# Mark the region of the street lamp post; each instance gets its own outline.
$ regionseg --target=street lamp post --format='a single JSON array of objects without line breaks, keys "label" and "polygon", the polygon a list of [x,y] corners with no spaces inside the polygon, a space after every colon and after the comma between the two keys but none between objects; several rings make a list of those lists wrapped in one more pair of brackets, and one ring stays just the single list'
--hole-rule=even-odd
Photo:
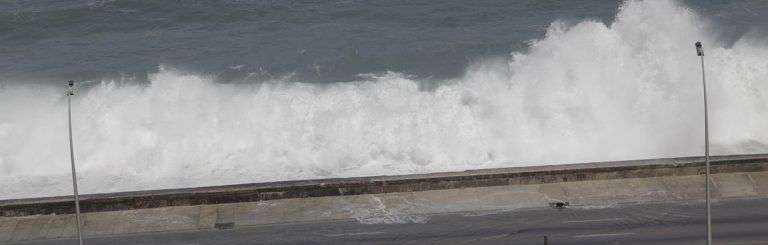
[{"label": "street lamp post", "polygon": [[69,142],[70,158],[72,174],[72,181],[74,193],[75,206],[76,212],[76,229],[80,245],[83,245],[83,238],[81,229],[81,225],[80,210],[78,189],[76,173],[76,169],[74,159],[73,141],[72,132],[72,119],[71,98],[74,94],[74,81],[69,80],[68,85],[67,95],[68,103],[68,122]]},{"label": "street lamp post", "polygon": [[705,144],[705,162],[706,168],[705,191],[706,206],[707,238],[707,245],[712,245],[711,209],[710,200],[710,166],[709,143],[708,120],[708,111],[707,94],[705,74],[704,57],[704,53],[703,48],[701,42],[696,42],[695,45],[697,51],[697,55],[701,58],[702,80],[703,88],[704,108]]}]

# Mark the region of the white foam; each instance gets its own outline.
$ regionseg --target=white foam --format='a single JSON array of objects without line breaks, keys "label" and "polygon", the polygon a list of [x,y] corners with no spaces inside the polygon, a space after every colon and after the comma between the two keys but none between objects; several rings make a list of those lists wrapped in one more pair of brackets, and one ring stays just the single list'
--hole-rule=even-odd
[{"label": "white foam", "polygon": [[[468,67],[465,77],[445,82],[433,91],[424,91],[406,75],[391,72],[365,77],[361,81],[323,86],[284,81],[273,81],[251,85],[215,84],[210,77],[164,68],[152,76],[150,86],[128,85],[107,81],[77,95],[74,100],[75,148],[83,192],[88,193],[317,178],[400,174],[553,163],[702,155],[703,138],[700,69],[692,42],[700,39],[705,44],[711,98],[712,136],[715,154],[768,152],[768,58],[768,46],[764,41],[742,40],[729,48],[717,42],[698,16],[671,1],[628,1],[610,26],[590,20],[570,26],[554,22],[543,39],[534,41],[526,53],[513,53],[511,61],[487,60]],[[62,87],[8,85],[0,88],[0,187],[0,199],[70,194],[66,125],[66,103]]]}]

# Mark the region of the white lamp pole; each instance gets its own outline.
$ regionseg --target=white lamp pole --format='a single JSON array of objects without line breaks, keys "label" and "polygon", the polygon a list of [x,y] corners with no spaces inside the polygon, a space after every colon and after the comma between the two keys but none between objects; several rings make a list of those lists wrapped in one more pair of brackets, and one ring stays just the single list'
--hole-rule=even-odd
[{"label": "white lamp pole", "polygon": [[696,42],[695,45],[697,51],[697,55],[701,58],[702,80],[703,87],[704,109],[705,140],[705,161],[706,169],[705,192],[706,206],[707,238],[707,245],[712,245],[711,209],[710,200],[710,167],[709,144],[708,119],[708,111],[707,94],[705,74],[704,57],[704,53],[703,48],[701,42]]},{"label": "white lamp pole", "polygon": [[78,187],[77,183],[76,170],[74,158],[73,142],[72,131],[72,119],[71,98],[74,94],[74,81],[69,80],[68,85],[67,95],[68,103],[68,120],[69,142],[70,158],[71,162],[72,178],[73,187],[76,212],[76,229],[80,245],[83,245],[83,238],[81,228],[80,208],[79,201]]}]

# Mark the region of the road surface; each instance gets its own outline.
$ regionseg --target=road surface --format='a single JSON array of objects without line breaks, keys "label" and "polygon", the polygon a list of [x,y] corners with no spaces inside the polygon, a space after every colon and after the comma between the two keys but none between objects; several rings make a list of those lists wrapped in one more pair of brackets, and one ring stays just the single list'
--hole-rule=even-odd
[{"label": "road surface", "polygon": [[[402,220],[409,223],[382,224],[365,224],[352,220],[297,224],[284,224],[244,227],[227,230],[216,230],[139,234],[86,239],[86,244],[114,244],[118,245],[137,244],[380,244],[545,244],[545,237],[549,244],[705,244],[704,203],[691,201],[644,204],[622,204],[603,207],[585,207],[573,206],[562,209],[549,208],[526,210],[426,215]],[[768,244],[768,199],[732,199],[713,202],[714,239],[716,244]],[[76,239],[32,241],[18,243],[31,245],[76,244]]]}]

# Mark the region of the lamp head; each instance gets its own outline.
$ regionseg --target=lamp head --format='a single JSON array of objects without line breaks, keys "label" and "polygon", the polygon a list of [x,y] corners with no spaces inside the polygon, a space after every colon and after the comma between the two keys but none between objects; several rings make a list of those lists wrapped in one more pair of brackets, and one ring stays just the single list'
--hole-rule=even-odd
[{"label": "lamp head", "polygon": [[74,81],[73,80],[69,80],[68,82],[68,86],[71,87],[75,86],[74,85]]},{"label": "lamp head", "polygon": [[704,56],[704,53],[702,45],[700,41],[697,41],[695,44],[696,49],[697,51],[697,55],[700,56]]}]

